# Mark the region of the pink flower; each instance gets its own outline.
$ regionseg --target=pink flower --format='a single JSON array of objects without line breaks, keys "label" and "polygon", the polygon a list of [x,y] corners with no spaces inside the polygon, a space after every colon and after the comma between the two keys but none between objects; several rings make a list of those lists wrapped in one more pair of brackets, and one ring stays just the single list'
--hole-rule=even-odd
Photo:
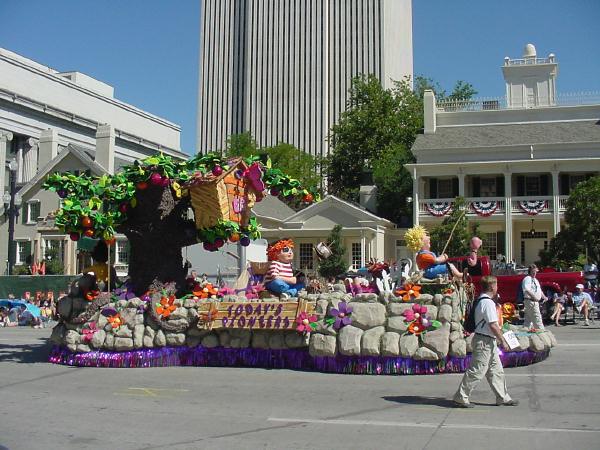
[{"label": "pink flower", "polygon": [[405,310],[402,314],[407,322],[410,322],[423,316],[427,313],[427,307],[418,304],[414,304],[412,308],[413,309],[409,309]]},{"label": "pink flower", "polygon": [[309,316],[307,312],[302,312],[296,319],[296,330],[301,333],[307,333],[313,331],[316,327],[317,315],[311,315]]},{"label": "pink flower", "polygon": [[88,328],[84,328],[82,329],[83,339],[84,342],[90,342],[93,338],[94,335],[98,329],[96,326],[96,322],[91,322],[88,324]]}]

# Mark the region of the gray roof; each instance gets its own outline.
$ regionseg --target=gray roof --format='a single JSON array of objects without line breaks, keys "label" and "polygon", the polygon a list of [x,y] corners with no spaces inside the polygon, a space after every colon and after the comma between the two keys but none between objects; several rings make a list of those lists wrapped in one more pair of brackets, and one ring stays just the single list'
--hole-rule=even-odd
[{"label": "gray roof", "polygon": [[268,217],[276,219],[283,220],[295,214],[296,212],[281,200],[271,195],[267,194],[263,200],[255,204],[252,210],[255,215],[263,217]]},{"label": "gray roof", "polygon": [[516,124],[509,124],[466,126],[438,127],[435,133],[419,135],[413,145],[412,150],[416,151],[438,149],[494,147],[521,145],[549,144],[595,142],[600,142],[600,121],[596,120],[586,121],[554,122],[539,122]]}]

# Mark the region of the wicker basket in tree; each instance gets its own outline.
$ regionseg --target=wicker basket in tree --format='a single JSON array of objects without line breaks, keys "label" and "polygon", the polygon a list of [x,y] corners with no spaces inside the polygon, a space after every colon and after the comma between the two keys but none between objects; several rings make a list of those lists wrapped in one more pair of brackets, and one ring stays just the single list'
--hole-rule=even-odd
[{"label": "wicker basket in tree", "polygon": [[229,163],[230,168],[217,177],[211,176],[192,185],[189,189],[197,230],[216,226],[219,220],[230,221],[246,226],[250,217],[250,212],[256,200],[256,192],[248,184],[244,177],[236,177],[236,172],[240,171],[244,172],[247,168],[246,164],[239,158]]}]

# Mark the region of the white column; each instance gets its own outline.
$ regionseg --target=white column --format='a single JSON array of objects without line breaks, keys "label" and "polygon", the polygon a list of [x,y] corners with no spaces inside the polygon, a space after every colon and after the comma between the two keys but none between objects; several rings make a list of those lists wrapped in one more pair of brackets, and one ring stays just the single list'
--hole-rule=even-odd
[{"label": "white column", "polygon": [[512,212],[512,173],[508,172],[509,173],[504,173],[505,189],[505,248],[506,258],[507,262],[511,262],[513,258],[513,235]]},{"label": "white column", "polygon": [[412,179],[413,177],[413,225],[419,225],[419,194],[420,178],[417,174],[416,168],[413,168]]},{"label": "white column", "polygon": [[16,184],[23,184],[23,166],[24,140],[21,138],[17,138],[17,150],[16,159],[17,165]]},{"label": "white column", "polygon": [[115,142],[115,131],[111,124],[98,125],[96,136],[96,146],[95,161],[99,164],[110,174],[114,174],[114,164]]},{"label": "white column", "polygon": [[552,183],[553,205],[553,236],[557,235],[561,228],[560,223],[559,198],[559,171],[552,171]]},{"label": "white column", "polygon": [[30,137],[25,141],[23,157],[23,175],[22,182],[25,183],[29,182],[35,175],[37,172],[38,148],[38,141],[35,139]]},{"label": "white column", "polygon": [[458,190],[459,190],[458,194],[459,196],[464,198],[465,196],[465,174],[459,173],[458,176]]},{"label": "white column", "polygon": [[5,185],[9,183],[5,179],[5,170],[7,151],[9,145],[8,143],[13,140],[13,135],[11,132],[5,131],[0,130],[0,206],[3,207],[2,198],[3,198]]},{"label": "white column", "polygon": [[366,263],[366,241],[365,232],[361,230],[361,267],[365,267]]},{"label": "white column", "polygon": [[48,129],[42,131],[40,135],[38,146],[38,169],[40,170],[43,168],[58,155],[58,133],[53,129]]}]

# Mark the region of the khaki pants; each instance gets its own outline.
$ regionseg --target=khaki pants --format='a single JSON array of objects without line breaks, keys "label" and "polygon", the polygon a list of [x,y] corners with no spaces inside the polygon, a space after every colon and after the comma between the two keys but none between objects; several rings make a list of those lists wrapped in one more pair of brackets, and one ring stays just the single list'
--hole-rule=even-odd
[{"label": "khaki pants", "polygon": [[473,336],[472,346],[473,350],[470,365],[464,375],[461,383],[453,399],[457,402],[462,403],[469,403],[469,397],[472,391],[483,377],[485,375],[490,386],[496,397],[496,403],[499,404],[512,400],[507,391],[503,368],[499,355],[495,338],[477,334]]},{"label": "khaki pants", "polygon": [[530,329],[530,326],[538,330],[545,330],[543,323],[542,318],[539,307],[539,302],[527,299],[524,299],[524,319],[523,326]]}]

